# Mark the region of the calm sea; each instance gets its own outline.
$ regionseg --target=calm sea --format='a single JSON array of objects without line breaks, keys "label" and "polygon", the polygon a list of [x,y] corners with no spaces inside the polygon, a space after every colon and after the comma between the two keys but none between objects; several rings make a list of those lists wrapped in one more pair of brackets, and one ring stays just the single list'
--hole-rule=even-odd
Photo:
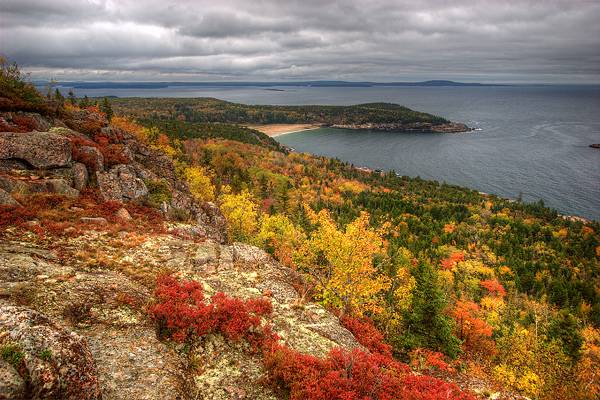
[{"label": "calm sea", "polygon": [[600,220],[600,150],[589,148],[589,144],[600,143],[600,86],[509,86],[505,87],[387,87],[365,88],[282,88],[278,91],[261,88],[169,88],[152,90],[110,89],[80,90],[77,95],[102,96],[106,95],[152,97],[214,97],[230,101],[252,104],[352,104],[368,102],[393,102],[465,123],[480,130],[462,134],[416,134],[365,132],[331,129],[322,129],[284,135],[276,139],[298,151],[336,157],[355,164],[385,170],[395,170],[398,174],[447,182],[510,198],[521,196],[526,201],[544,200],[546,204],[564,213]]}]

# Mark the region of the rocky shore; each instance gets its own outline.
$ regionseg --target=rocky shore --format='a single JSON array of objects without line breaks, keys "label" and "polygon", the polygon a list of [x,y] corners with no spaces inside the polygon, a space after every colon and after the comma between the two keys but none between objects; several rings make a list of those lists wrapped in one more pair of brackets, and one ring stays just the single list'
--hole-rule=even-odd
[{"label": "rocky shore", "polygon": [[475,130],[462,123],[450,122],[442,124],[434,124],[427,122],[417,122],[413,123],[375,123],[353,124],[334,124],[329,127],[335,128],[359,130],[367,130],[397,132],[410,132],[433,133],[456,133],[467,132]]}]

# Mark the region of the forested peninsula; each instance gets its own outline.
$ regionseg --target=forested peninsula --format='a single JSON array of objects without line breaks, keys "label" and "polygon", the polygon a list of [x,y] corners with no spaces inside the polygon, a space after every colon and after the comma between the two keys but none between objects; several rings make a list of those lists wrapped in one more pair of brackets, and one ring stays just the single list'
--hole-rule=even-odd
[{"label": "forested peninsula", "polygon": [[402,132],[424,132],[451,133],[464,132],[472,130],[464,124],[450,121],[444,118],[423,112],[415,111],[400,105],[389,103],[371,103],[347,106],[314,105],[292,106],[260,105],[238,104],[212,98],[120,98],[113,100],[113,106],[116,112],[136,118],[156,120],[178,120],[195,123],[265,124],[312,124],[338,128]]}]

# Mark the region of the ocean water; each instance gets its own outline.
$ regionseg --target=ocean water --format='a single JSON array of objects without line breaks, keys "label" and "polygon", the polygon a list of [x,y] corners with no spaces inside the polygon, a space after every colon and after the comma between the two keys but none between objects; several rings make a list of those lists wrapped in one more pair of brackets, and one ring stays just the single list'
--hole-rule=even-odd
[{"label": "ocean water", "polygon": [[372,132],[331,129],[321,129],[283,135],[276,140],[299,151],[336,157],[356,165],[385,170],[394,170],[399,174],[447,182],[510,198],[521,196],[526,201],[544,200],[545,204],[564,213],[600,220],[600,150],[587,147],[593,143],[600,143],[600,86],[552,86],[429,87],[321,88],[313,87],[283,88],[279,91],[248,87],[236,88],[189,88],[181,87],[158,89],[92,89],[77,91],[77,95],[102,96],[106,95],[152,97],[210,97],[250,104],[352,104],[381,101],[398,103],[417,110],[431,113],[478,128],[475,132],[456,134],[416,134]]}]

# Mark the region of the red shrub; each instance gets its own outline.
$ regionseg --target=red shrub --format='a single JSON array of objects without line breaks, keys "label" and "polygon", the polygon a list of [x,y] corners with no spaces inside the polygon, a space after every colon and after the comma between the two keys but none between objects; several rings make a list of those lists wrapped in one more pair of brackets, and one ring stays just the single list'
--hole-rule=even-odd
[{"label": "red shrub", "polygon": [[418,348],[410,352],[411,366],[419,371],[436,370],[450,372],[455,372],[454,368],[446,362],[446,356],[442,353],[422,348]]},{"label": "red shrub", "polygon": [[383,342],[384,338],[383,334],[374,326],[372,321],[366,318],[361,320],[356,318],[348,317],[343,317],[341,320],[342,325],[354,335],[358,342],[367,348],[370,352],[384,355],[388,357],[392,357],[391,346]]},{"label": "red shrub", "polygon": [[96,171],[100,169],[100,166],[97,159],[94,154],[81,150],[81,147],[93,147],[98,149],[99,147],[96,143],[91,140],[78,136],[69,136],[71,144],[72,154],[73,160],[79,162],[83,164],[91,171]]},{"label": "red shrub", "polygon": [[436,399],[457,400],[475,400],[470,394],[462,393],[457,386],[432,377],[413,375],[407,365],[392,359],[389,347],[380,342],[380,334],[369,321],[363,321],[347,318],[346,323],[373,353],[355,349],[348,351],[338,348],[333,348],[325,358],[302,354],[279,343],[276,335],[272,333],[269,326],[261,326],[261,317],[272,312],[271,303],[264,299],[243,300],[229,297],[222,293],[215,294],[209,303],[205,298],[200,283],[192,281],[180,281],[169,275],[159,277],[156,292],[157,303],[149,308],[149,313],[170,333],[173,340],[183,342],[193,334],[201,335],[211,332],[220,332],[231,340],[245,339],[258,346],[262,347],[265,367],[267,371],[267,382],[288,393],[291,400],[366,400],[370,399],[389,400],[399,399],[430,400]]},{"label": "red shrub", "polygon": [[121,164],[129,164],[131,160],[127,154],[124,145],[120,144],[108,144],[104,146],[100,146],[99,149],[103,156],[104,160],[105,167],[108,169],[113,166]]},{"label": "red shrub", "polygon": [[174,341],[183,342],[193,333],[200,336],[212,331],[215,326],[215,321],[212,317],[213,309],[213,305],[206,303],[201,284],[194,281],[180,281],[169,275],[163,275],[158,278],[157,285],[155,292],[157,303],[149,307],[149,314],[158,320],[162,327],[168,329]]},{"label": "red shrub", "polygon": [[266,331],[270,337],[270,331],[261,329],[261,316],[270,314],[272,310],[270,302],[264,299],[257,299],[243,300],[229,297],[220,292],[212,296],[209,303],[205,298],[201,284],[194,281],[180,281],[169,275],[163,275],[158,278],[157,286],[155,292],[157,303],[149,307],[149,312],[168,332],[175,341],[182,342],[186,340],[193,334],[201,336],[211,332],[219,332],[229,339],[234,341],[245,339],[255,346],[260,346]]},{"label": "red shrub", "polygon": [[502,284],[496,279],[492,279],[488,280],[484,280],[480,281],[480,286],[485,289],[492,295],[500,297],[504,297],[506,295],[506,291]]},{"label": "red shrub", "polygon": [[265,366],[268,371],[268,379],[270,383],[288,392],[291,400],[316,400],[320,399],[339,400],[352,400],[375,399],[385,400],[400,399],[430,400],[437,399],[453,399],[468,400],[475,399],[472,395],[461,392],[457,386],[432,377],[413,375],[406,365],[379,354],[372,354],[356,349],[350,352],[338,348],[334,349],[323,359],[301,354],[284,346],[278,345],[265,355]]},{"label": "red shrub", "polygon": [[211,297],[211,302],[214,307],[212,317],[217,331],[221,332],[226,337],[231,340],[236,341],[241,340],[243,337],[256,347],[260,344],[260,339],[262,338],[261,325],[261,316],[267,315],[272,312],[272,307],[270,302],[265,299],[257,299],[243,300],[226,296],[224,293],[220,292]]},{"label": "red shrub", "polygon": [[448,257],[445,259],[441,261],[441,269],[446,270],[451,270],[455,267],[457,263],[465,260],[465,256],[463,252],[458,251],[453,253]]},{"label": "red shrub", "polygon": [[449,399],[457,400],[475,400],[476,397],[466,392],[462,392],[458,386],[430,376],[420,375],[411,375],[405,376],[402,380],[402,388],[396,395],[396,399],[419,400]]},{"label": "red shrub", "polygon": [[35,210],[33,210],[27,207],[16,206],[4,206],[0,205],[0,229],[4,229],[10,226],[18,226],[27,221],[35,218],[36,214]]}]

